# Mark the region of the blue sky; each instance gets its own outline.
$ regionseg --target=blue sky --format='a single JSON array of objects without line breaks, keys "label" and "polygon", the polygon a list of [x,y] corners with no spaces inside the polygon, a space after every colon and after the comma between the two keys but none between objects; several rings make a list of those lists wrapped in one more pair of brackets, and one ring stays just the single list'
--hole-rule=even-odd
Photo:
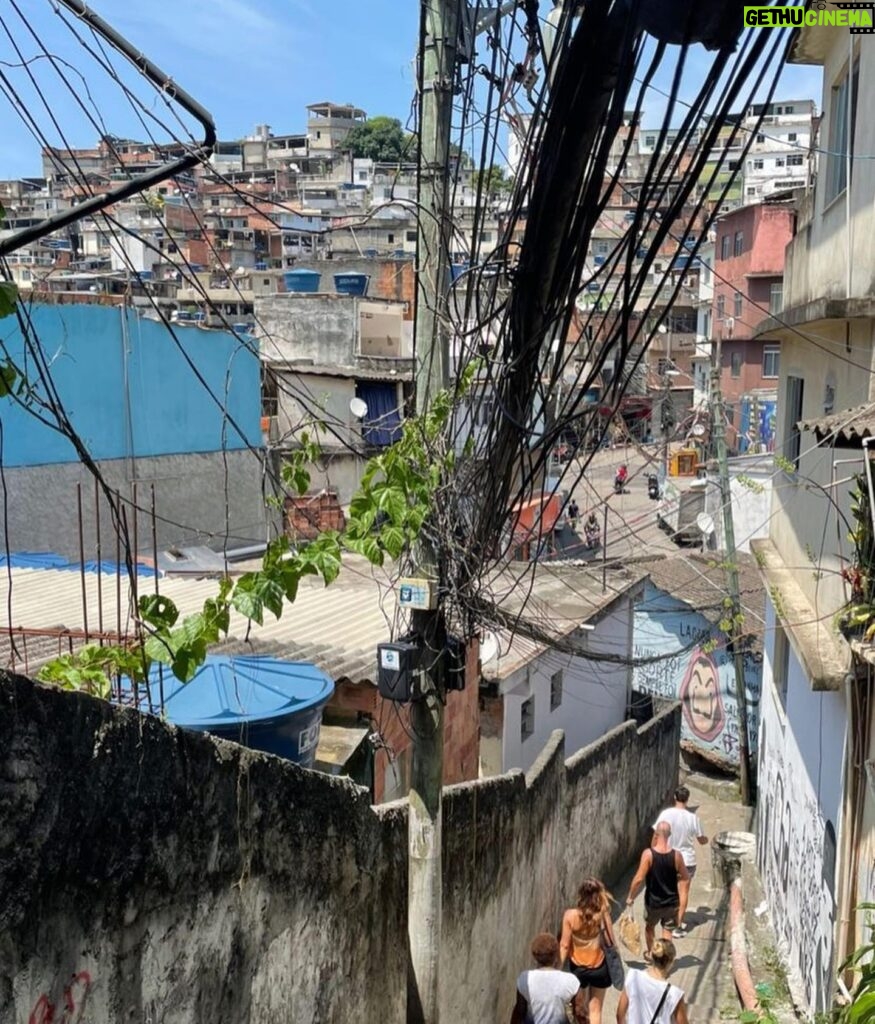
[{"label": "blue sky", "polygon": [[[413,93],[413,60],[418,38],[418,3],[414,0],[132,0],[92,0],[92,7],[213,113],[221,138],[232,139],[251,133],[256,123],[269,123],[277,134],[304,130],[307,104],[319,101],[352,102],[373,114],[388,114],[408,121]],[[145,134],[115,82],[90,59],[54,12],[50,0],[31,0],[20,7],[47,48],[82,72],[67,72],[87,110],[98,109],[108,132],[143,139]],[[98,132],[45,60],[29,64],[50,108],[43,107],[24,70],[5,68],[26,107],[35,113],[37,124],[53,144],[61,144],[61,130],[71,145],[94,145]],[[9,100],[0,95],[4,131],[0,144],[0,177],[40,174],[39,144],[19,118],[3,107]],[[779,95],[820,100],[819,68],[787,68]],[[3,16],[5,24],[27,61],[40,52],[26,25],[11,14]],[[167,119],[166,108],[135,75],[123,74],[124,79],[150,107]],[[665,101],[655,92],[646,105],[646,124],[658,123]],[[0,58],[14,62],[17,58],[8,36],[0,29]]]}]

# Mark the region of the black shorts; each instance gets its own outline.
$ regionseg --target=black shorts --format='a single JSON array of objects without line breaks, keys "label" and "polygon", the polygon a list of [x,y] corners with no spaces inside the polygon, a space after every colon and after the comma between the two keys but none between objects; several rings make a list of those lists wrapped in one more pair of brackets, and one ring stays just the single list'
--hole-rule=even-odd
[{"label": "black shorts", "polygon": [[590,968],[578,965],[571,961],[570,966],[571,973],[575,976],[580,983],[582,989],[589,987],[600,989],[608,989],[612,984],[606,957],[600,965]]}]

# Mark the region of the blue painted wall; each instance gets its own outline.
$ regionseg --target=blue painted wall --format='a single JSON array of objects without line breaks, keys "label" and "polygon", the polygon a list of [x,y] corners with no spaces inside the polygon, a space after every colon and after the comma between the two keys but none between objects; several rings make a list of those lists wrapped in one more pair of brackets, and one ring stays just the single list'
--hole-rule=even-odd
[{"label": "blue painted wall", "polygon": [[[127,320],[128,374],[134,455],[140,457],[220,451],[223,447],[223,404],[239,427],[243,437],[228,423],[225,429],[225,448],[231,450],[260,445],[260,361],[238,337],[227,332],[175,326],[178,346],[170,330],[161,323],[139,317],[135,310],[84,305],[35,305],[30,309],[34,330],[58,392],[73,425],[94,459],[120,459],[129,454],[125,409],[125,367],[122,316]],[[78,462],[77,452],[65,437],[43,425],[9,400],[0,407],[4,429],[4,460],[8,467]],[[0,335],[9,354],[20,365],[29,368],[33,362],[24,356],[24,342],[14,317],[0,322]],[[218,400],[217,405],[186,360],[186,354]]]},{"label": "blue painted wall", "polygon": [[[633,668],[633,687],[660,697],[681,701],[683,707],[682,740],[702,754],[735,765],[739,763],[738,748],[739,724],[733,659],[723,646],[724,638],[702,615],[648,581],[642,598],[636,607],[634,622],[634,655],[635,659],[671,655],[662,660]],[[751,752],[756,751],[763,660],[745,654],[745,676],[749,717],[748,736]],[[710,642],[717,645],[712,651]]]}]

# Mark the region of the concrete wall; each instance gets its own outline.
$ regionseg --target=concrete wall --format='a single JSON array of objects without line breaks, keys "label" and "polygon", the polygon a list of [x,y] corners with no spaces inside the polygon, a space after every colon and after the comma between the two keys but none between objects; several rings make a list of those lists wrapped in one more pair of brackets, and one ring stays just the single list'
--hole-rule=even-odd
[{"label": "concrete wall", "polygon": [[270,363],[283,363],[309,359],[317,364],[344,367],[354,366],[358,343],[359,331],[357,298],[347,295],[289,293],[256,298],[255,309],[260,326],[260,346],[262,359]]},{"label": "concrete wall", "polygon": [[[818,447],[814,434],[806,431],[801,434],[801,460],[798,474],[780,473],[772,492],[772,521],[771,538],[787,566],[809,566],[814,558],[821,573],[801,571],[796,574],[796,581],[820,616],[831,616],[846,602],[845,587],[839,573],[851,555],[846,522],[851,522],[847,482],[833,488],[833,459],[854,458],[860,451],[834,450],[827,445]],[[806,338],[788,331],[781,333],[781,378],[778,391],[776,451],[783,453],[789,428],[785,418],[788,374],[804,381],[802,420],[823,416],[828,385],[832,390],[833,409],[837,412],[872,401],[872,376],[859,368],[869,364],[875,338],[875,321],[862,319],[854,321],[821,321],[816,325],[817,347]],[[835,466],[835,481],[847,481],[852,474],[863,471],[862,456],[859,463]],[[837,522],[836,510],[828,495],[835,499],[847,520]]]},{"label": "concrete wall", "polygon": [[[800,230],[787,249],[784,294],[784,310],[823,298],[848,298],[848,259],[850,255],[850,297],[872,296],[875,292],[875,272],[871,257],[872,239],[875,232],[875,161],[855,159],[851,184],[849,230],[845,191],[827,203],[826,186],[829,156],[821,157],[814,195],[813,218],[806,224],[800,216]],[[827,51],[823,66],[823,115],[818,133],[821,146],[827,150],[832,136],[833,90],[847,67],[849,52],[847,32],[828,27],[809,31],[805,36],[816,37]],[[855,56],[860,62],[854,145],[854,154],[871,154],[875,149],[875,124],[865,99],[875,94],[875,52],[858,37],[855,42]],[[805,52],[807,43],[803,37],[800,48]]]},{"label": "concrete wall", "polygon": [[[155,486],[158,545],[161,550],[172,544],[202,544],[221,550],[227,530],[229,548],[265,541],[268,521],[278,528],[278,515],[265,507],[262,491],[263,476],[261,455],[246,450],[178,455],[136,459],[133,466],[138,485],[137,503],[140,509],[137,533],[139,553],[151,556],[150,484]],[[77,483],[82,487],[84,548],[86,561],[97,558],[94,478],[80,462],[6,469],[7,519],[0,501],[0,531],[8,527],[11,551],[53,551],[77,562],[79,558]],[[132,502],[131,462],[121,459],[97,462],[105,483]],[[112,561],[116,558],[115,538],[109,506],[101,494],[100,504],[101,558]],[[132,503],[126,508],[131,546],[134,540],[134,516]],[[228,520],[226,528],[225,485],[227,474]]]},{"label": "concrete wall", "polygon": [[767,637],[760,736],[757,841],[758,864],[780,949],[789,964],[795,999],[812,1015],[832,1005],[837,885],[837,839],[841,832],[842,785],[848,713],[842,693],[812,691],[802,668],[790,647],[785,705],[781,701],[774,680],[783,671],[775,662],[775,612],[767,597]]},{"label": "concrete wall", "polygon": [[[238,449],[260,445],[260,362],[239,337],[226,332],[176,326],[175,335],[162,324],[138,317],[135,311],[81,304],[57,306],[36,304],[29,310],[34,336],[51,371],[51,378],[73,426],[94,460],[120,459],[132,453],[144,457]],[[39,422],[19,406],[8,401],[3,405],[4,461],[6,468],[79,462],[80,455],[66,437]],[[11,357],[21,366],[33,366],[33,357],[24,358],[24,341],[12,320],[4,342]],[[47,394],[34,375],[31,383],[39,397]]]},{"label": "concrete wall", "polygon": [[[406,808],[401,803],[374,810],[357,787],[225,742],[184,731],[89,698],[44,688],[17,677],[0,676],[0,899],[4,924],[0,945],[0,1024],[16,1024],[73,1000],[76,1011],[107,1024],[153,1019],[172,1024],[199,1024],[203,1020],[339,1022],[355,1017],[395,1024],[406,1020]],[[648,825],[676,781],[680,722],[674,707],[638,731],[630,722],[564,762],[562,734],[555,734],[532,771],[449,787],[444,796],[443,1020],[504,1020],[510,1015],[516,974],[527,962],[532,933],[558,927],[561,911],[583,875],[596,873],[612,883],[646,841]]]},{"label": "concrete wall", "polygon": [[[733,658],[725,649],[725,638],[704,616],[648,581],[643,599],[635,608],[634,655],[636,659],[661,659],[633,668],[634,688],[666,700],[680,700],[683,708],[682,746],[720,767],[737,768],[739,763],[738,743],[739,722]],[[745,655],[745,676],[750,727],[748,733],[751,750],[755,756],[759,714],[762,662]],[[707,652],[702,648],[712,642],[718,646]]]}]

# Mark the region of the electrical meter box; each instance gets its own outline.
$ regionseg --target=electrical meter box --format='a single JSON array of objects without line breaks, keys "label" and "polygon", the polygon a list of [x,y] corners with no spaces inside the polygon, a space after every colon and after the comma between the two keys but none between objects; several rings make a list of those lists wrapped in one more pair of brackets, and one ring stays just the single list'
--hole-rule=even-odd
[{"label": "electrical meter box", "polygon": [[420,644],[404,640],[391,643],[380,644],[377,648],[378,664],[377,680],[379,693],[383,698],[402,703],[408,702],[418,696],[420,688],[419,681],[419,669],[422,649]]},{"label": "electrical meter box", "polygon": [[432,580],[424,578],[401,578],[398,582],[398,602],[401,608],[416,610],[433,610],[436,606],[437,589]]}]

